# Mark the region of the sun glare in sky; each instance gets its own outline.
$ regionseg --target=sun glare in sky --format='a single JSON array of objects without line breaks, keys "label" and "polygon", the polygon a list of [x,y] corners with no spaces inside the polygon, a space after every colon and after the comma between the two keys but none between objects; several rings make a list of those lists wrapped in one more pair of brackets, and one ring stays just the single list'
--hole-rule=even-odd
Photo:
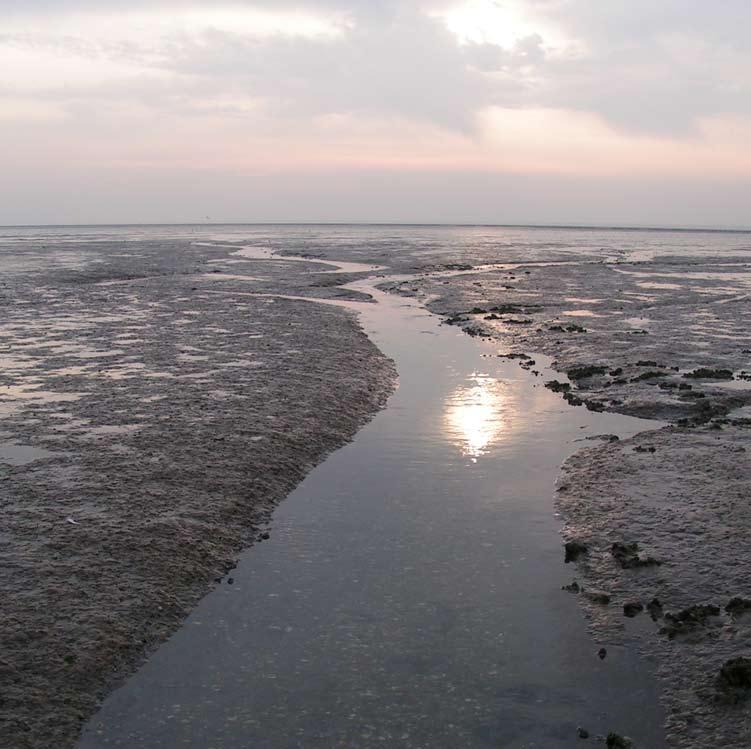
[{"label": "sun glare in sky", "polygon": [[448,28],[464,43],[481,43],[496,44],[505,48],[513,47],[516,42],[535,34],[540,34],[546,42],[551,42],[552,32],[548,29],[542,29],[527,18],[517,2],[505,2],[489,0],[469,0],[440,13],[439,17],[443,18]]}]

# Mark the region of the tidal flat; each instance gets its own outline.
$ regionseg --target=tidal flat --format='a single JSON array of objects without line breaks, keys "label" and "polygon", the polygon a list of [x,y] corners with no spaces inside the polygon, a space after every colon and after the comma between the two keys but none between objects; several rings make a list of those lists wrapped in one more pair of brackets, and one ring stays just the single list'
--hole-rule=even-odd
[{"label": "tidal flat", "polygon": [[[746,746],[749,706],[744,679],[723,680],[723,664],[750,655],[744,600],[751,597],[743,573],[749,562],[747,441],[751,339],[749,332],[750,238],[744,234],[409,227],[272,227],[205,229],[190,237],[151,230],[10,235],[2,243],[0,482],[3,500],[2,585],[8,603],[1,613],[4,732],[10,746],[70,746],[101,699],[176,630],[203,595],[233,567],[241,550],[265,537],[273,509],[326,455],[348,441],[386,402],[396,383],[395,367],[364,333],[351,309],[304,299],[373,303],[361,278],[438,316],[447,328],[466,333],[494,359],[510,362],[520,375],[572,413],[624,415],[649,421],[620,439],[603,432],[564,461],[555,496],[564,538],[582,550],[565,570],[578,581],[559,593],[582,605],[594,643],[611,652],[635,653],[656,671],[625,682],[631,691],[653,677],[665,719],[665,746]],[[581,740],[562,716],[559,746]],[[560,540],[544,540],[564,563]],[[319,261],[358,263],[368,266],[325,267]],[[663,746],[658,732],[640,746]],[[485,722],[483,740],[498,740]],[[569,679],[585,666],[572,662]],[[512,739],[524,746],[524,730]]]},{"label": "tidal flat", "polygon": [[[384,402],[394,385],[395,371],[344,309],[285,299],[247,296],[244,283],[230,278],[217,290],[218,258],[230,258],[232,250],[194,248],[187,242],[143,242],[58,246],[51,250],[11,243],[3,248],[0,341],[0,479],[3,520],[0,546],[3,604],[0,620],[2,643],[2,747],[70,747],[100,698],[176,628],[199,599],[232,567],[241,548],[263,539],[272,508],[329,452],[345,443]],[[277,291],[327,296],[338,291],[304,289],[311,280],[304,263],[254,264]]]}]

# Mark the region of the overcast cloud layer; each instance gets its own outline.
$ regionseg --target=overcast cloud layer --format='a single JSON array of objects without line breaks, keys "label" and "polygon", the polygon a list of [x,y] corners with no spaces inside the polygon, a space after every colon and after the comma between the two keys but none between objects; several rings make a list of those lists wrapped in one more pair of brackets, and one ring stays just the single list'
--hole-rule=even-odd
[{"label": "overcast cloud layer", "polygon": [[[751,180],[751,47],[745,39],[751,20],[751,2],[731,0],[713,4],[691,0],[604,2],[597,0],[383,0],[318,0],[205,3],[182,1],[5,0],[0,13],[0,132],[3,163],[0,223],[147,221],[189,221],[210,214],[218,220],[356,220],[596,222],[751,225],[744,202]],[[392,199],[409,185],[415,190],[407,205]],[[518,197],[534,183],[539,200]],[[257,195],[264,181],[277,202]]]}]

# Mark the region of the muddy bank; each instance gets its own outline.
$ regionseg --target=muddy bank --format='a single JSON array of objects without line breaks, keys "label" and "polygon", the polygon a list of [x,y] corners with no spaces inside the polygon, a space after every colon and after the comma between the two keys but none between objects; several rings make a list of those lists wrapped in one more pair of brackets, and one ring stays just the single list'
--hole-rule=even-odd
[{"label": "muddy bank", "polygon": [[190,609],[232,567],[240,550],[263,537],[272,508],[327,454],[347,441],[384,402],[394,385],[394,369],[363,333],[352,314],[342,309],[300,301],[248,296],[249,290],[308,296],[342,296],[342,290],[312,273],[321,265],[242,261],[228,249],[197,247],[184,242],[140,242],[45,247],[3,246],[2,324],[0,328],[0,478],[3,524],[0,546],[2,716],[0,742],[4,747],[70,746],[100,698],[178,627]]},{"label": "muddy bank", "polygon": [[581,587],[604,591],[610,599],[606,606],[578,593],[597,637],[605,647],[615,644],[635,648],[657,660],[666,709],[669,747],[747,747],[751,702],[751,679],[744,677],[731,687],[722,676],[724,665],[740,657],[751,657],[751,587],[749,582],[751,511],[748,499],[751,445],[751,431],[748,420],[733,420],[725,424],[692,430],[672,427],[580,451],[565,463],[558,491],[558,505],[566,519],[565,538],[586,545],[572,572]]}]

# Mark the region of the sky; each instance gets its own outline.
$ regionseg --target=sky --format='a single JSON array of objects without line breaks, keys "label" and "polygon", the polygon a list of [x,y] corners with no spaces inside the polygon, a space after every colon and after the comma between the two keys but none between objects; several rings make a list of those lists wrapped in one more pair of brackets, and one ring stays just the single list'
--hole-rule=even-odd
[{"label": "sky", "polygon": [[2,0],[0,7],[0,224],[268,221],[587,224],[751,227],[751,46],[747,43],[751,6],[748,0],[371,0],[212,0]]}]

